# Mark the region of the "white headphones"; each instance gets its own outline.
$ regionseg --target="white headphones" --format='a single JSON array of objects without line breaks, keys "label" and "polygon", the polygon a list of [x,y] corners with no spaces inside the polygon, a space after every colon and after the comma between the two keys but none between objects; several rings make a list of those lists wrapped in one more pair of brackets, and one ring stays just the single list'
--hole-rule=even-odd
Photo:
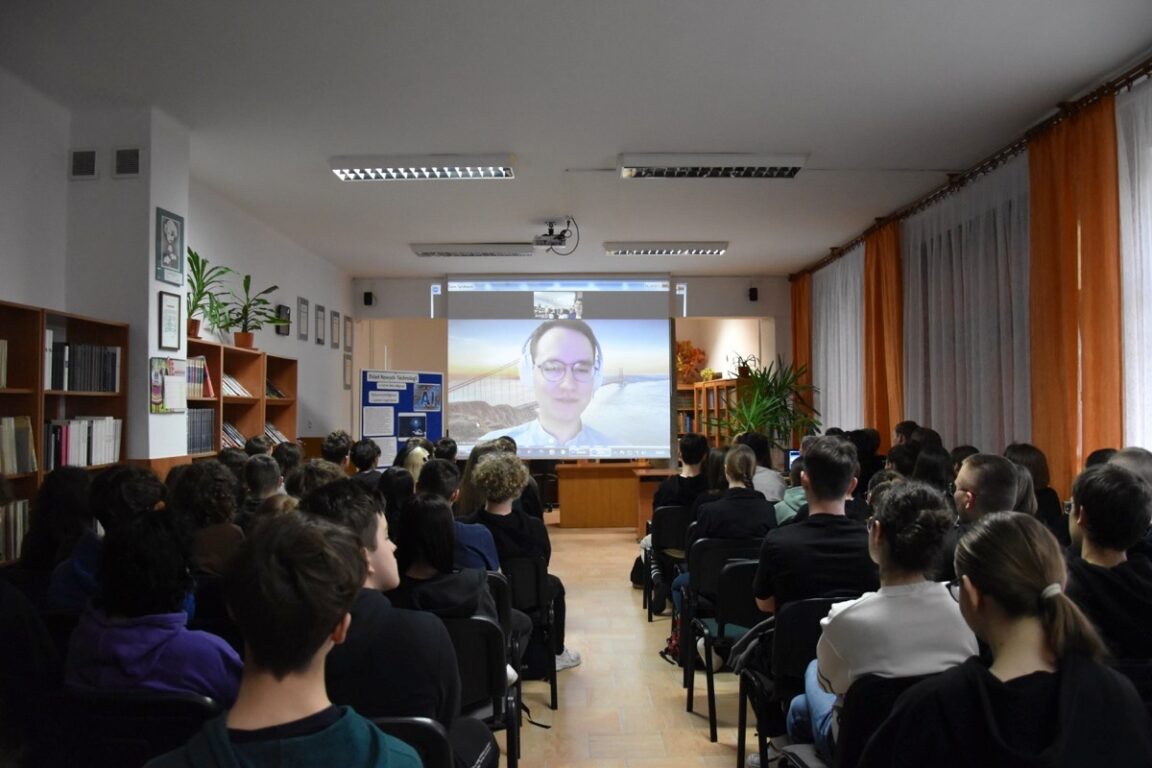
[{"label": "white headphones", "polygon": [[544,334],[555,328],[563,328],[575,331],[585,336],[592,342],[594,349],[594,369],[592,383],[594,389],[598,389],[602,384],[603,378],[602,367],[602,349],[591,328],[583,320],[550,320],[537,327],[523,344],[519,368],[520,381],[524,385],[530,387],[534,386],[534,379],[533,374],[535,366],[532,354],[532,348]]}]

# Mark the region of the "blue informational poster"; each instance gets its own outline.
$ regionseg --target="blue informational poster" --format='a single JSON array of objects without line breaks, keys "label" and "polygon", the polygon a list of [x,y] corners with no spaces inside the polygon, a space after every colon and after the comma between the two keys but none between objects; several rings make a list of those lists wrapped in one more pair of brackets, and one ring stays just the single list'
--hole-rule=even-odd
[{"label": "blue informational poster", "polygon": [[389,466],[405,442],[411,437],[424,437],[435,443],[443,434],[443,374],[426,372],[362,370],[360,435],[375,441],[381,448],[380,466]]}]

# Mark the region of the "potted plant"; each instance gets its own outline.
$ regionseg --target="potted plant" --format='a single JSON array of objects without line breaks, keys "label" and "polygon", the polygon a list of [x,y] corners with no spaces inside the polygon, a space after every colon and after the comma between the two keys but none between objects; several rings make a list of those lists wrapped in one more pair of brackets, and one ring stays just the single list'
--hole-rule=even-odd
[{"label": "potted plant", "polygon": [[773,446],[778,449],[789,448],[794,434],[814,434],[821,424],[818,412],[811,407],[810,396],[817,391],[814,386],[805,382],[806,367],[786,364],[779,357],[766,367],[761,367],[755,356],[744,357],[737,355],[735,361],[738,373],[736,387],[727,393],[725,415],[715,423],[732,435],[743,432],[756,431],[766,435]]},{"label": "potted plant", "polygon": [[235,346],[253,349],[253,333],[266,325],[283,325],[289,321],[277,317],[275,305],[265,297],[279,288],[276,284],[253,294],[251,286],[252,278],[250,274],[244,274],[242,281],[243,294],[239,294],[234,291],[230,291],[228,298],[223,301],[223,325],[213,324],[225,331],[235,328],[234,336]]},{"label": "potted plant", "polygon": [[209,266],[208,260],[189,247],[188,251],[188,276],[186,301],[188,322],[188,338],[198,338],[202,319],[215,327],[219,325],[225,304],[221,300],[224,277],[235,271],[225,266]]}]

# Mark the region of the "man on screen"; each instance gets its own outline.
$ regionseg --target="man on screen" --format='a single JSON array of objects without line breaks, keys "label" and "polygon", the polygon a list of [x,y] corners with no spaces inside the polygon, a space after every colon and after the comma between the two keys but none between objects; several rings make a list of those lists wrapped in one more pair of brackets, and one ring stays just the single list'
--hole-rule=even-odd
[{"label": "man on screen", "polygon": [[534,330],[523,346],[520,376],[522,382],[533,386],[538,406],[537,419],[520,425],[490,432],[480,440],[491,440],[503,435],[511,436],[521,447],[581,447],[611,445],[614,441],[608,436],[583,424],[581,417],[600,383],[603,359],[602,349],[591,328],[583,320],[560,319],[544,322]]}]

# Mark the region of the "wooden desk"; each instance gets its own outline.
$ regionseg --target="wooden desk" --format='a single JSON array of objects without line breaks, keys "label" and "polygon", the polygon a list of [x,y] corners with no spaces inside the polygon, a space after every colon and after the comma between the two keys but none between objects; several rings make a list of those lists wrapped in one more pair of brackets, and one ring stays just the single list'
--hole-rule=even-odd
[{"label": "wooden desk", "polygon": [[652,516],[652,506],[655,492],[661,482],[667,478],[677,475],[679,471],[677,468],[650,468],[633,470],[636,479],[637,501],[636,534],[638,540],[646,535],[646,527]]},{"label": "wooden desk", "polygon": [[648,461],[613,463],[563,463],[557,465],[561,526],[573,528],[600,527],[632,527],[636,524],[637,492],[638,481],[634,471],[650,468]]}]

